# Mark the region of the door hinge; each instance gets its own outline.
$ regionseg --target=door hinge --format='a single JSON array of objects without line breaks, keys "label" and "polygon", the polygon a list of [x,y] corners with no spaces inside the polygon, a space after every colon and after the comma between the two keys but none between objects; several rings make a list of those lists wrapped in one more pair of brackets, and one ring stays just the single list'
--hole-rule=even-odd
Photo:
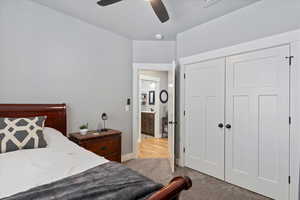
[{"label": "door hinge", "polygon": [[183,153],[187,152],[186,151],[185,146],[183,149]]},{"label": "door hinge", "polygon": [[289,117],[289,124],[291,124],[291,117]]},{"label": "door hinge", "polygon": [[184,79],[186,79],[186,73],[184,73]]},{"label": "door hinge", "polygon": [[184,111],[184,116],[186,116],[186,111]]},{"label": "door hinge", "polygon": [[292,66],[292,58],[293,60],[294,56],[286,56],[286,59],[289,59],[289,66]]},{"label": "door hinge", "polygon": [[288,179],[288,183],[291,184],[291,176],[289,176]]}]

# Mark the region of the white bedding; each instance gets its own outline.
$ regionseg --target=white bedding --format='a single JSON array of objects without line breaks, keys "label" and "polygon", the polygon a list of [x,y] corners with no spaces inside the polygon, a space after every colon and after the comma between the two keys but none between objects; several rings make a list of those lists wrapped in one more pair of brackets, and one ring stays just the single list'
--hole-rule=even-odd
[{"label": "white bedding", "polygon": [[22,150],[8,153],[0,154],[0,199],[38,186],[53,182],[66,177],[82,172],[86,170],[108,162],[106,159],[83,149],[70,141],[58,131],[54,129],[46,127],[44,130],[45,138],[48,144],[47,148],[27,150]]}]

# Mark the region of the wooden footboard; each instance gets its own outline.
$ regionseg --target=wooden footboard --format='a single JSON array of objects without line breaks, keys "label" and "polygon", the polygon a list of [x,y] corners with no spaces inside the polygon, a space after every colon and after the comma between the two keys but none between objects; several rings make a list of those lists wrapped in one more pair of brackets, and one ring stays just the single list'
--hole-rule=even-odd
[{"label": "wooden footboard", "polygon": [[192,182],[190,178],[186,176],[184,177],[176,177],[171,180],[169,184],[157,192],[152,195],[148,200],[178,200],[180,195],[181,191],[190,189],[192,186]]}]

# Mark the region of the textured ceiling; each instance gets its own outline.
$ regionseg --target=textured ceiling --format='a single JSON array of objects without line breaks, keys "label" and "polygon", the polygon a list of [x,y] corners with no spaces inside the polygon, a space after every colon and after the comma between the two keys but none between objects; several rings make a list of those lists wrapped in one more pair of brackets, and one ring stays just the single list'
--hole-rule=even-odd
[{"label": "textured ceiling", "polygon": [[[163,0],[169,12],[170,18],[168,22],[161,24],[155,15],[149,3],[145,0],[125,0],[116,4],[106,7],[100,7],[96,4],[97,0],[31,0],[33,1],[80,19],[89,23],[114,32],[134,40],[153,40],[155,34],[159,33],[163,35],[165,40],[175,40],[176,34],[198,25],[246,6],[258,1],[259,0],[221,0],[216,3],[207,4],[205,0]],[[208,0],[212,2],[216,0]]]}]

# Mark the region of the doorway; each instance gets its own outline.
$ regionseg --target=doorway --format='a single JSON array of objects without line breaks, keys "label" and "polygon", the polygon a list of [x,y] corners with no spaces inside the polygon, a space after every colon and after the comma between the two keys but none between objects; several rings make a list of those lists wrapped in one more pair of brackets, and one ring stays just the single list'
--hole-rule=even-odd
[{"label": "doorway", "polygon": [[174,96],[175,90],[175,66],[172,64],[156,64],[134,63],[133,102],[133,151],[136,158],[166,158],[170,160],[171,167],[174,172],[175,165],[174,154],[175,154],[174,145],[175,115],[174,116],[175,104]]},{"label": "doorway", "polygon": [[168,71],[141,70],[139,72],[139,93],[140,97],[139,110],[140,118],[138,146],[138,158],[169,158],[168,147],[168,101],[160,101],[160,95],[161,91],[165,91],[168,95]]}]

